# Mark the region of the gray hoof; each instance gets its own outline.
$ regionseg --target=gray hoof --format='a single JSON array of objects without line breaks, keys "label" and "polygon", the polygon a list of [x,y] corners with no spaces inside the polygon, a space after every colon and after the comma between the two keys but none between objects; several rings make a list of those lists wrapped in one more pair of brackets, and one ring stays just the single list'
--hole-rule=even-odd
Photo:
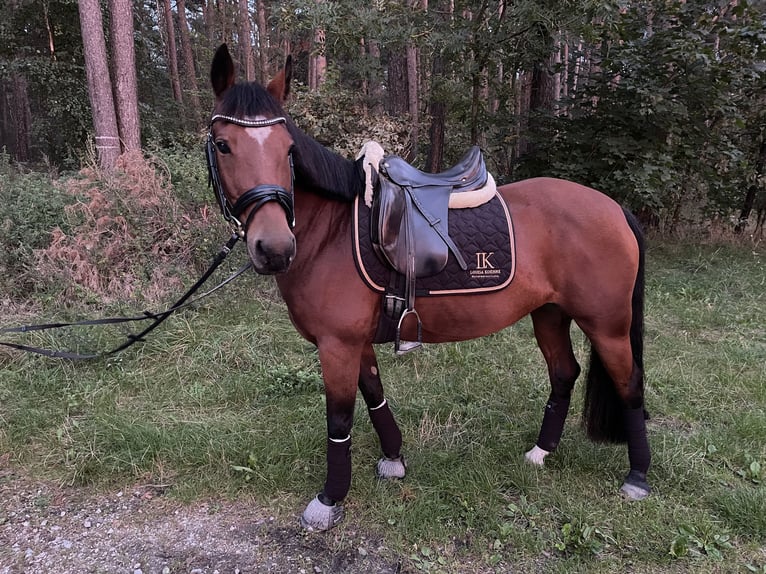
[{"label": "gray hoof", "polygon": [[395,459],[381,458],[376,465],[376,475],[382,479],[403,479],[406,474],[406,464],[404,458],[401,456]]},{"label": "gray hoof", "polygon": [[641,500],[647,497],[651,493],[651,489],[646,479],[645,474],[635,471],[631,471],[627,476],[620,490],[623,495],[629,499],[634,500]]},{"label": "gray hoof", "polygon": [[330,529],[337,525],[343,520],[344,515],[343,506],[336,504],[329,506],[323,504],[317,496],[308,504],[301,517],[301,526],[308,531],[325,531]]}]

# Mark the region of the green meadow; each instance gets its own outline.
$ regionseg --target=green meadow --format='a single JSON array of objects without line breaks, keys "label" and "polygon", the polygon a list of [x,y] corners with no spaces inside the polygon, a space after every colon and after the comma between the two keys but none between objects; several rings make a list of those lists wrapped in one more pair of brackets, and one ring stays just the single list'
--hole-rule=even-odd
[{"label": "green meadow", "polygon": [[[360,396],[353,431],[354,480],[346,504],[347,520],[330,535],[341,545],[344,530],[370,532],[411,572],[766,572],[766,250],[750,244],[704,245],[653,239],[648,252],[645,356],[649,438],[654,458],[649,477],[653,495],[640,503],[624,500],[617,492],[628,466],[625,447],[590,443],[580,427],[581,397],[577,393],[560,447],[540,470],[525,463],[522,454],[534,444],[549,390],[543,359],[535,344],[528,318],[492,337],[460,343],[431,346],[398,359],[390,346],[379,346],[378,355],[388,397],[404,435],[409,474],[402,482],[380,483],[372,472],[380,450]],[[249,274],[202,303],[170,319],[144,342],[115,357],[80,363],[0,351],[0,454],[13,469],[59,483],[102,490],[138,483],[170,484],[166,495],[184,503],[212,497],[241,498],[269,508],[277,520],[292,524],[324,480],[325,419],[321,378],[316,350],[296,334],[271,279]],[[30,344],[85,349],[104,348],[121,339],[120,329],[82,328],[59,334],[33,334],[13,339]],[[85,306],[49,311],[44,320],[91,316]],[[588,342],[574,329],[576,351],[583,367],[587,364]],[[5,315],[2,325],[36,321],[42,317]]]}]

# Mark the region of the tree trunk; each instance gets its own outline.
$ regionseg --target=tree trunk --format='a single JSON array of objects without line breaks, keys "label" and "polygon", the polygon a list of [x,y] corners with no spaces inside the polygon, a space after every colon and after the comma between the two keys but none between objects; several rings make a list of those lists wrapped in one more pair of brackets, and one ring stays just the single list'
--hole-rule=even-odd
[{"label": "tree trunk", "polygon": [[410,133],[411,144],[409,156],[409,161],[413,161],[418,155],[419,140],[419,90],[418,49],[412,41],[406,48],[408,99],[408,111],[410,116],[411,128],[411,135]]},{"label": "tree trunk", "polygon": [[439,88],[439,84],[444,73],[444,65],[442,57],[437,54],[434,58],[432,66],[431,91],[431,97],[429,107],[431,119],[429,130],[430,145],[426,161],[426,171],[433,173],[442,171],[445,137],[446,105],[441,96]]},{"label": "tree trunk", "polygon": [[389,55],[387,68],[388,82],[388,89],[386,101],[386,109],[391,114],[397,116],[407,113],[408,109],[408,95],[406,58],[403,51],[394,49]]},{"label": "tree trunk", "polygon": [[248,0],[238,0],[239,12],[239,46],[241,57],[242,68],[245,74],[246,81],[251,82],[255,80],[255,65],[252,44],[252,34],[251,19],[248,4]]},{"label": "tree trunk", "polygon": [[[309,64],[309,90],[316,91],[320,89],[324,82],[327,65],[325,51],[325,31],[321,27],[314,30],[314,44]],[[317,4],[321,3],[325,0],[315,0]]]},{"label": "tree trunk", "polygon": [[101,10],[98,0],[78,0],[87,81],[95,133],[96,150],[100,167],[105,170],[112,170],[120,153],[118,129],[108,65]]},{"label": "tree trunk", "polygon": [[181,44],[184,64],[185,77],[192,109],[193,118],[197,125],[202,123],[201,107],[195,67],[188,22],[186,16],[186,11],[185,0],[177,0],[177,6]]},{"label": "tree trunk", "polygon": [[171,7],[170,0],[158,0],[164,17],[166,32],[166,51],[168,66],[173,93],[174,100],[179,104],[183,104],[183,97],[180,80],[178,65],[175,37],[175,29]]},{"label": "tree trunk", "polygon": [[256,8],[259,54],[259,70],[258,79],[262,84],[266,83],[267,79],[271,77],[269,66],[269,51],[270,39],[268,33],[265,0],[257,0]]},{"label": "tree trunk", "polygon": [[136,71],[133,32],[133,23],[132,4],[130,0],[109,0],[111,44],[114,78],[114,91],[119,135],[124,151],[141,150],[141,144]]},{"label": "tree trunk", "polygon": [[368,45],[369,55],[373,62],[373,66],[369,66],[372,71],[369,80],[369,95],[372,102],[372,113],[377,115],[383,112],[383,84],[380,76],[381,64],[381,54],[380,43],[376,40],[369,40]]},{"label": "tree trunk", "polygon": [[28,80],[22,75],[16,72],[12,77],[13,86],[12,93],[12,117],[11,122],[15,139],[14,144],[14,157],[19,162],[28,162],[31,158],[31,139],[32,119],[28,95]]},{"label": "tree trunk", "polygon": [[735,232],[738,234],[742,233],[747,226],[748,220],[755,204],[755,201],[759,191],[759,183],[766,174],[766,138],[761,143],[758,156],[755,167],[755,178],[752,184],[748,187],[738,221],[735,227]]}]

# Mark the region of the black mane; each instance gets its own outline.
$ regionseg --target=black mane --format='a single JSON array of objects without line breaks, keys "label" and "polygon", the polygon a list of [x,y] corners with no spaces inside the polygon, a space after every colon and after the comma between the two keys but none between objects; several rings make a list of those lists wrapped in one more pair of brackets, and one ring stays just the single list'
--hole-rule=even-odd
[{"label": "black mane", "polygon": [[225,92],[217,108],[216,113],[236,117],[271,117],[284,116],[287,120],[287,127],[294,141],[293,157],[295,166],[296,183],[322,196],[343,201],[351,201],[364,190],[364,175],[359,162],[346,160],[323,146],[295,125],[291,118],[265,88],[256,83],[240,83],[234,85]]}]

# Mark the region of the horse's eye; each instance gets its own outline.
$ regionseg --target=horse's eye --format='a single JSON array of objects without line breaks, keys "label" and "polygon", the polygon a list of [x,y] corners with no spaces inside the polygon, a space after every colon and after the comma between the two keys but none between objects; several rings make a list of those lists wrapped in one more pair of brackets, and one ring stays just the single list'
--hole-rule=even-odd
[{"label": "horse's eye", "polygon": [[228,154],[232,152],[228,145],[225,141],[220,140],[215,142],[215,144],[220,153],[224,154]]}]

